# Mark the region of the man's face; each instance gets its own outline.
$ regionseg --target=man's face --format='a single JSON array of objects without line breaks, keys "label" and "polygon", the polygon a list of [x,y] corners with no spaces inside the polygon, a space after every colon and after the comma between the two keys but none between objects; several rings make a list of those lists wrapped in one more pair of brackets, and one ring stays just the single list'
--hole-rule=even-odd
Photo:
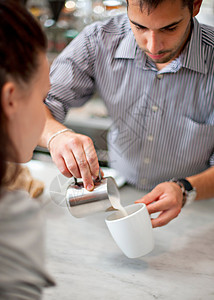
[{"label": "man's face", "polygon": [[148,8],[144,6],[142,11],[141,11],[137,0],[130,0],[128,7],[128,15],[130,22],[130,24],[136,40],[140,48],[158,65],[167,64],[179,55],[190,33],[191,23],[191,16],[188,6],[182,7],[182,0],[165,0],[154,9],[152,9],[148,15]]}]

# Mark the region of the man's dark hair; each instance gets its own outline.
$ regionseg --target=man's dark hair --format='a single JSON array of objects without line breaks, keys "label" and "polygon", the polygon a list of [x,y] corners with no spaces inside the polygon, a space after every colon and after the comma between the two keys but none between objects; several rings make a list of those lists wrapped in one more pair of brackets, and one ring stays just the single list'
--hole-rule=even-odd
[{"label": "man's dark hair", "polygon": [[[145,8],[146,9],[148,10],[148,14],[150,14],[152,10],[154,10],[160,4],[166,0],[135,0],[136,2],[138,1],[140,9],[142,12]],[[191,14],[192,16],[193,10],[193,6],[194,0],[181,0],[183,5],[183,7],[188,7]],[[127,8],[129,4],[128,0],[127,1]],[[172,1],[174,0],[170,0]]]},{"label": "man's dark hair", "polygon": [[22,82],[27,84],[30,83],[39,66],[39,53],[45,53],[47,45],[46,37],[37,21],[27,10],[24,6],[13,0],[0,0],[0,190],[2,185],[2,181],[6,171],[6,159],[11,158],[15,161],[18,159],[16,151],[11,142],[8,135],[6,125],[6,120],[2,109],[1,98],[2,89],[5,83],[11,78],[20,84]]}]

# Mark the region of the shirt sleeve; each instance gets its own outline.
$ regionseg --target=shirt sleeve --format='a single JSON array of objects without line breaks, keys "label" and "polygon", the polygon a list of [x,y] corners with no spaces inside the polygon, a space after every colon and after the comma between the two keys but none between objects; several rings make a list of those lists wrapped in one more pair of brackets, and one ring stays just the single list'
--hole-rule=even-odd
[{"label": "shirt sleeve", "polygon": [[51,67],[50,74],[51,88],[49,93],[45,102],[53,115],[58,121],[63,122],[70,107],[78,107],[82,105],[93,95],[95,87],[94,72],[95,52],[96,42],[91,44],[91,37],[93,29],[85,28],[63,51],[55,60]]},{"label": "shirt sleeve", "polygon": [[43,219],[39,205],[36,201],[30,198],[26,192],[17,191],[15,192],[7,192],[5,196],[0,198],[0,299],[14,300],[25,299],[40,299],[42,294],[42,289],[45,287],[54,285],[54,281],[44,268],[44,247],[43,224]]}]

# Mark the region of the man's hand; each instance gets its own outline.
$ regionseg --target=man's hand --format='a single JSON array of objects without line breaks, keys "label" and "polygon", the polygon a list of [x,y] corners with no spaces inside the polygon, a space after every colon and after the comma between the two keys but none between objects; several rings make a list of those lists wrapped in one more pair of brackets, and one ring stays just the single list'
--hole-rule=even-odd
[{"label": "man's hand", "polygon": [[178,216],[181,210],[183,197],[182,191],[180,187],[176,183],[170,182],[165,182],[158,185],[149,193],[142,198],[136,201],[135,203],[146,203],[149,214],[160,212],[157,218],[151,220],[153,228],[163,226],[170,222],[170,221]]},{"label": "man's hand", "polygon": [[97,156],[92,140],[88,137],[84,135],[79,134],[72,132],[67,131],[57,136],[50,142],[49,147],[50,153],[54,162],[62,174],[68,177],[72,177],[73,176],[77,178],[82,178],[84,183],[84,187],[88,190],[93,190],[94,186],[93,179],[97,178],[99,174],[99,165]]}]

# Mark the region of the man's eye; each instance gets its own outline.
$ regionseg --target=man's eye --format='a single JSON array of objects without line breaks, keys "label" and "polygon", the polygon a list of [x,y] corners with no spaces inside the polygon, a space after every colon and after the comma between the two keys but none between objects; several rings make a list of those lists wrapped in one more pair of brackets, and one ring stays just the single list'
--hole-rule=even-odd
[{"label": "man's eye", "polygon": [[170,27],[165,29],[165,31],[169,31],[172,32],[176,30],[177,29],[176,25],[175,27]]},{"label": "man's eye", "polygon": [[142,30],[143,32],[146,28],[135,25],[135,28],[138,30]]}]

